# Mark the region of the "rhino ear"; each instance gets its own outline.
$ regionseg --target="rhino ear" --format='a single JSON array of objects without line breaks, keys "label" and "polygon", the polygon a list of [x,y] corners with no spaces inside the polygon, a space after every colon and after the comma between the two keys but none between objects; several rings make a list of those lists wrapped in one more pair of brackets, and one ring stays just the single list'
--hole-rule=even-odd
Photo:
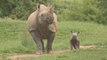
[{"label": "rhino ear", "polygon": [[39,4],[38,6],[38,10],[42,11],[48,8],[43,4]]},{"label": "rhino ear", "polygon": [[72,31],[71,32],[72,34]]},{"label": "rhino ear", "polygon": [[80,32],[76,32],[79,34],[80,34]]},{"label": "rhino ear", "polygon": [[37,7],[37,9],[40,9],[40,4],[38,4]]}]

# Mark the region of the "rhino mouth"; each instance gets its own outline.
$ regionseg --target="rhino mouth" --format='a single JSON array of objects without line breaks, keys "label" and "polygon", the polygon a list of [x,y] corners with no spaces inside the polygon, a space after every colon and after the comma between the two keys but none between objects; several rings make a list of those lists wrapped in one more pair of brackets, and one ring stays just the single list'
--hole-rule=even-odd
[{"label": "rhino mouth", "polygon": [[48,19],[47,20],[48,24],[52,24],[54,19],[52,18]]},{"label": "rhino mouth", "polygon": [[52,21],[47,20],[48,24],[52,24],[54,22]]}]

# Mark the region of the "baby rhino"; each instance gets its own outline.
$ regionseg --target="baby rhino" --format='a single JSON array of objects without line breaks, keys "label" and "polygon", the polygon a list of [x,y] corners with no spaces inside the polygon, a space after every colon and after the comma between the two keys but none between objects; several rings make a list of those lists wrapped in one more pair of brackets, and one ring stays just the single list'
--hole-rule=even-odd
[{"label": "baby rhino", "polygon": [[79,32],[72,32],[71,30],[72,37],[71,35],[70,44],[71,49],[79,49],[80,45],[80,43],[78,37]]}]

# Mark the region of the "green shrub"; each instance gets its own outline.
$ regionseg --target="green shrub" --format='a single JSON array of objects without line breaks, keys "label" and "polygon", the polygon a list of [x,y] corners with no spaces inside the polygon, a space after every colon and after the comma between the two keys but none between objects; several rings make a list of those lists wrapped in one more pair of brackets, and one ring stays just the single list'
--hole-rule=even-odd
[{"label": "green shrub", "polygon": [[72,20],[83,21],[93,21],[98,23],[107,24],[107,3],[106,5],[107,1],[105,0],[80,0],[82,1],[78,0],[0,0],[0,17],[7,17],[7,16],[14,19],[19,19],[26,20],[30,13],[31,13],[36,10],[36,8],[37,4],[42,3],[47,4],[45,5],[49,4],[53,5],[55,8],[55,12],[57,13],[58,17],[58,21],[68,21]]}]

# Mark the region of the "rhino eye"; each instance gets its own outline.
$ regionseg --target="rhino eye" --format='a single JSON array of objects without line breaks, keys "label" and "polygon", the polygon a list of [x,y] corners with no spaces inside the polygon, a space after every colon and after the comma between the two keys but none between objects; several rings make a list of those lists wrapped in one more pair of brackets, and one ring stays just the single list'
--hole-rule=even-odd
[{"label": "rhino eye", "polygon": [[44,15],[45,14],[41,14],[42,18]]}]

